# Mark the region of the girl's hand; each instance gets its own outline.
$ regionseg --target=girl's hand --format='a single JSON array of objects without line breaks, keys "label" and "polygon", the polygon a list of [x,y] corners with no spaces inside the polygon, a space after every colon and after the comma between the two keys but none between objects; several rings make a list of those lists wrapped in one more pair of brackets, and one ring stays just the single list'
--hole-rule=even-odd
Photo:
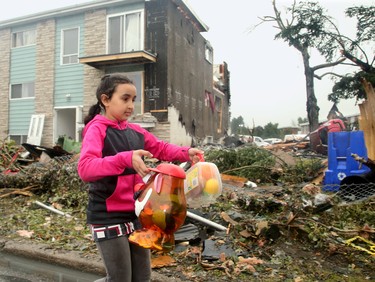
[{"label": "girl's hand", "polygon": [[132,160],[132,164],[133,168],[142,178],[148,174],[149,173],[149,169],[145,164],[142,158],[143,156],[151,158],[154,156],[149,152],[144,150],[135,150],[134,152],[133,150]]},{"label": "girl's hand", "polygon": [[193,164],[199,162],[203,157],[204,151],[200,150],[196,148],[190,148],[188,151],[189,156]]}]

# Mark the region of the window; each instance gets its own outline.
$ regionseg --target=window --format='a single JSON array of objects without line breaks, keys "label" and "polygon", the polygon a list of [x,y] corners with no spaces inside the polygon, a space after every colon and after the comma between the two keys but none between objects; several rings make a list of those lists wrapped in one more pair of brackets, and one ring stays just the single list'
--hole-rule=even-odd
[{"label": "window", "polygon": [[143,97],[142,99],[143,93],[143,73],[141,72],[134,72],[130,73],[125,73],[134,83],[136,87],[137,91],[137,95],[134,106],[134,115],[138,114],[142,114],[143,108],[142,110],[142,105]]},{"label": "window", "polygon": [[32,45],[36,43],[36,30],[32,29],[34,30],[29,30],[25,31],[17,32],[12,33],[12,48],[20,47],[25,46]]},{"label": "window", "polygon": [[27,83],[19,84],[15,84],[11,85],[11,99],[28,98],[35,97],[35,83],[33,82],[29,82]]},{"label": "window", "polygon": [[18,145],[22,145],[20,144],[25,143],[27,142],[27,135],[9,135],[9,140],[11,140],[16,141],[14,142]]},{"label": "window", "polygon": [[62,63],[63,65],[68,64],[74,64],[78,63],[79,47],[79,29],[77,28],[72,28],[70,29],[62,30],[62,44],[61,48],[62,56]]},{"label": "window", "polygon": [[221,133],[222,123],[223,116],[222,111],[223,104],[222,103],[222,99],[220,97],[216,96],[215,97],[215,106],[217,113],[217,133]]},{"label": "window", "polygon": [[206,44],[205,47],[205,58],[208,62],[212,64],[213,62],[213,51],[212,47],[208,44]]},{"label": "window", "polygon": [[112,54],[116,53],[136,51],[143,49],[143,14],[142,10],[137,12],[129,13],[124,15],[112,16],[108,18],[108,36],[107,41],[108,49],[108,54]]}]

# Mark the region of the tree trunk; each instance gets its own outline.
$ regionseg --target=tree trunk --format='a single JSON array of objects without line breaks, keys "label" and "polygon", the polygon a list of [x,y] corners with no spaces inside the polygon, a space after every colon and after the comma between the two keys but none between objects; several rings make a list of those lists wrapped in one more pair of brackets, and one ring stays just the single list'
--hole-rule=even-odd
[{"label": "tree trunk", "polygon": [[306,107],[309,124],[309,129],[311,133],[319,127],[319,108],[317,105],[317,100],[315,95],[314,86],[314,72],[310,66],[309,63],[309,56],[307,50],[302,50],[302,54],[304,65],[305,74],[306,80],[306,92],[307,98]]}]

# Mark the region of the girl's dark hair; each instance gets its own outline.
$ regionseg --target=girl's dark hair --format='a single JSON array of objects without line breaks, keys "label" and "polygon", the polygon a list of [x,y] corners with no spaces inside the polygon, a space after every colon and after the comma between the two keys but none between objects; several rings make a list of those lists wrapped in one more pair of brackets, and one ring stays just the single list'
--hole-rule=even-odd
[{"label": "girl's dark hair", "polygon": [[100,83],[97,88],[96,93],[97,103],[91,106],[89,110],[88,114],[84,119],[84,125],[85,125],[91,121],[97,114],[100,114],[101,110],[105,108],[101,101],[101,97],[102,93],[107,95],[109,99],[111,99],[114,92],[115,92],[116,88],[119,84],[134,84],[133,81],[123,74],[116,73],[114,74],[108,74],[102,77]]}]

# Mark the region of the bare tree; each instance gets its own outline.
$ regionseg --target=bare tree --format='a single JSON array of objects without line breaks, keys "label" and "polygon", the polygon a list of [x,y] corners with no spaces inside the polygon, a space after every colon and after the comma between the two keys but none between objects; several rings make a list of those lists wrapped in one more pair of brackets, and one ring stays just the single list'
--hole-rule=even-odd
[{"label": "bare tree", "polygon": [[345,12],[346,16],[357,19],[356,30],[357,28],[355,39],[351,41],[347,41],[348,48],[343,48],[341,51],[342,55],[350,61],[355,68],[355,73],[344,74],[333,86],[332,93],[328,95],[329,100],[336,102],[341,99],[345,99],[356,98],[357,100],[366,99],[366,92],[362,83],[364,80],[375,86],[375,56],[372,51],[374,50],[365,52],[365,47],[367,47],[371,50],[374,46],[375,38],[375,6],[360,6],[347,8]]},{"label": "bare tree", "polygon": [[[340,64],[347,59],[340,54],[340,50],[344,49],[343,37],[340,33],[330,17],[326,15],[326,11],[316,2],[301,2],[297,5],[295,0],[293,6],[286,9],[286,14],[282,15],[276,5],[276,1],[272,0],[274,12],[274,16],[265,16],[261,18],[262,22],[273,22],[279,31],[275,36],[275,39],[282,39],[300,52],[303,60],[305,79],[306,77],[306,94],[307,98],[306,107],[310,130],[311,132],[319,127],[319,108],[317,104],[314,87],[314,78],[320,79],[329,73],[318,76],[317,71],[331,67]],[[317,50],[326,60],[324,63],[313,66],[310,63],[310,54],[313,49]]]}]

